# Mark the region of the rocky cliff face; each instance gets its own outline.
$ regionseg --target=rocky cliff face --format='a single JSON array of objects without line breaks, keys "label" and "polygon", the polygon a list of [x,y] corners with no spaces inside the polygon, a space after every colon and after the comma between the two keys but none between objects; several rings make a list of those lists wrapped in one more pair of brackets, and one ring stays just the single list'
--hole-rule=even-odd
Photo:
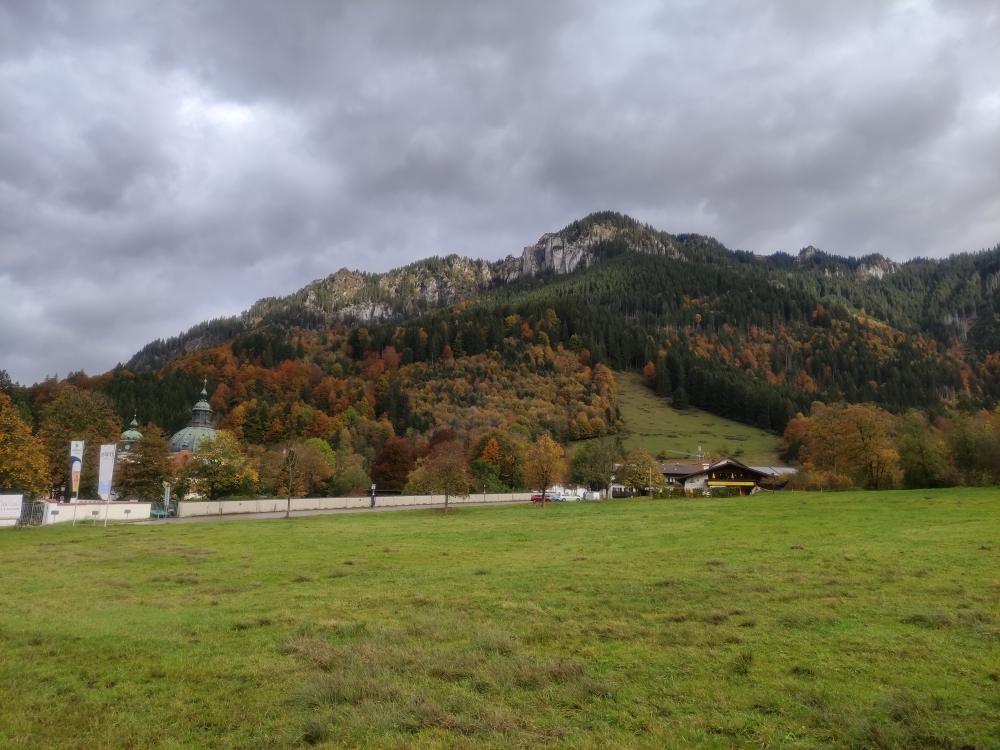
[{"label": "rocky cliff face", "polygon": [[602,259],[599,247],[601,243],[619,240],[624,241],[630,251],[666,256],[674,258],[684,258],[673,241],[666,241],[647,231],[632,229],[623,230],[607,224],[598,223],[589,227],[586,231],[571,239],[566,231],[545,234],[533,245],[523,248],[518,276],[533,276],[543,272],[564,274],[599,263]]},{"label": "rocky cliff face", "polygon": [[[564,274],[592,266],[601,260],[597,247],[600,242],[618,239],[620,232],[613,227],[597,224],[572,239],[562,232],[544,234],[534,245],[525,247],[519,257],[513,255],[496,262],[474,260],[458,256],[429,259],[381,274],[364,274],[344,268],[324,279],[317,280],[288,298],[261,300],[248,313],[250,319],[258,321],[290,309],[299,303],[312,314],[330,323],[335,321],[368,323],[417,314],[433,308],[473,298],[487,289],[546,272]],[[644,241],[626,242],[630,250],[680,256],[675,247],[643,237]]]},{"label": "rocky cliff face", "polygon": [[881,280],[885,276],[897,272],[900,266],[896,262],[886,259],[880,259],[859,265],[856,272],[861,278],[876,278]]},{"label": "rocky cliff face", "polygon": [[624,227],[586,219],[584,225],[575,224],[559,232],[545,234],[533,245],[525,247],[520,256],[512,255],[495,262],[471,259],[455,255],[432,258],[381,274],[370,274],[343,268],[325,278],[314,281],[288,297],[261,299],[240,315],[196,327],[180,336],[148,345],[130,360],[129,367],[159,366],[177,353],[218,345],[257,325],[272,323],[313,327],[341,322],[368,324],[416,315],[434,308],[470,299],[487,290],[542,273],[566,274],[602,262],[601,243],[617,242],[619,248],[678,258],[683,257],[673,242],[634,222]]},{"label": "rocky cliff face", "polygon": [[559,274],[569,273],[581,267],[586,268],[594,262],[590,239],[580,242],[566,242],[560,234],[546,234],[534,245],[525,247],[522,254],[520,276],[533,276],[539,273],[549,271]]}]

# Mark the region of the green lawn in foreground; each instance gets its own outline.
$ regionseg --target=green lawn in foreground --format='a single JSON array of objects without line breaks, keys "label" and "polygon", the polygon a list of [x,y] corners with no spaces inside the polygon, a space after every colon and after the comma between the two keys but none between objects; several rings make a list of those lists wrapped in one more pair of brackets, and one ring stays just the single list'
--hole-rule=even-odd
[{"label": "green lawn in foreground", "polygon": [[780,465],[777,455],[780,450],[780,438],[773,434],[747,425],[722,418],[692,407],[682,411],[674,410],[665,398],[659,397],[643,385],[641,376],[634,373],[623,372],[614,374],[619,390],[618,402],[625,424],[625,443],[628,448],[640,447],[655,455],[664,449],[671,451],[668,455],[683,461],[683,453],[696,454],[699,445],[715,456],[724,445],[732,453],[742,448],[744,452],[739,458],[746,463],[768,465]]},{"label": "green lawn in foreground", "polygon": [[61,526],[0,533],[0,746],[15,748],[271,748],[314,742],[329,747],[607,747],[942,748],[1000,747],[1000,526],[995,488],[913,492],[765,494],[743,499],[635,500],[497,507],[324,516],[286,520],[98,528]]}]

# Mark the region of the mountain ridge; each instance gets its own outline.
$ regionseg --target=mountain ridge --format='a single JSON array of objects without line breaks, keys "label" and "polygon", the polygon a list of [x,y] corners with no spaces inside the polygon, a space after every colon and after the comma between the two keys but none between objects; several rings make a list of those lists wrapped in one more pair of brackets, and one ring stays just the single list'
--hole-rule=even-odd
[{"label": "mountain ridge", "polygon": [[[380,274],[344,268],[311,282],[289,295],[262,298],[240,314],[199,323],[177,336],[156,340],[143,347],[124,365],[130,369],[158,368],[180,353],[216,346],[273,319],[291,314],[307,327],[330,325],[336,322],[361,324],[382,323],[414,316],[443,305],[469,300],[479,294],[521,279],[545,274],[562,275],[590,267],[610,257],[630,251],[696,262],[714,256],[739,255],[742,251],[730,251],[713,237],[695,234],[670,235],[617,212],[606,211],[592,214],[555,232],[546,233],[520,253],[495,261],[469,258],[455,254],[429,257]],[[830,262],[850,267],[856,259],[837,258],[809,245],[793,261],[797,267],[824,264],[828,276]],[[876,255],[862,258],[854,272],[880,278],[892,272],[900,265]],[[753,256],[757,262],[769,262],[772,256]]]},{"label": "mountain ridge", "polygon": [[[379,275],[341,269],[287,296],[261,299],[240,316],[204,322],[175,339],[151,343],[130,364],[91,378],[72,376],[68,381],[105,392],[124,420],[138,411],[169,432],[183,426],[205,380],[219,424],[238,427],[248,444],[269,444],[281,436],[328,436],[358,415],[389,419],[398,431],[424,431],[439,424],[462,424],[473,431],[517,419],[533,434],[548,430],[566,440],[613,432],[619,423],[608,391],[592,404],[598,368],[609,383],[611,371],[642,370],[656,393],[731,419],[778,432],[813,403],[869,403],[896,414],[918,408],[929,420],[960,410],[994,409],[1000,402],[1000,248],[933,261],[919,259],[900,264],[876,254],[844,258],[808,246],[795,254],[754,255],[698,234],[671,235],[620,214],[608,212],[587,216],[499,261],[436,256]],[[35,407],[43,403],[47,386],[36,388]],[[591,390],[579,394],[573,381]]]}]

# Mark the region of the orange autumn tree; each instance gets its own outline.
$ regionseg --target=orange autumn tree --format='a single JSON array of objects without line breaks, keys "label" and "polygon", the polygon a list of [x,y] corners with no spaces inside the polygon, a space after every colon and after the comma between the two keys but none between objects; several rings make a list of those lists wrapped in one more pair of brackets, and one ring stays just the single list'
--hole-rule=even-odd
[{"label": "orange autumn tree", "polygon": [[656,365],[651,361],[649,361],[643,370],[643,379],[644,385],[649,388],[654,388],[656,384]]},{"label": "orange autumn tree", "polygon": [[[525,486],[524,465],[528,446],[526,437],[517,428],[492,430],[480,436],[473,442],[470,457],[485,461],[497,467],[498,478],[506,487],[517,490]],[[492,449],[486,449],[493,442],[496,448],[495,454]]]},{"label": "orange autumn tree", "polygon": [[501,459],[500,447],[496,439],[491,436],[478,459],[487,462],[496,466],[499,466]]},{"label": "orange autumn tree", "polygon": [[18,408],[6,394],[0,391],[0,488],[20,491],[29,495],[39,495],[45,492],[49,484],[49,465],[42,442],[35,436],[31,434],[31,429],[21,418]]}]

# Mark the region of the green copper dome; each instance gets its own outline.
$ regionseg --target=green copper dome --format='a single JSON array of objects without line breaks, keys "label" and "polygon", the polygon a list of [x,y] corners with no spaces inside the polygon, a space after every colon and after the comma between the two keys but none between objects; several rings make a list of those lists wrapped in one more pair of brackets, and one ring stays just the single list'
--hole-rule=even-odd
[{"label": "green copper dome", "polygon": [[130,428],[122,433],[120,437],[120,440],[130,445],[142,439],[143,435],[138,429],[139,425],[135,416],[131,422]]},{"label": "green copper dome", "polygon": [[196,452],[198,443],[205,438],[213,438],[217,432],[212,427],[188,426],[178,432],[171,438],[170,445],[171,452],[176,453],[183,451],[187,451]]},{"label": "green copper dome", "polygon": [[201,392],[202,398],[192,407],[192,416],[188,426],[174,434],[169,445],[171,452],[176,453],[183,451],[195,452],[199,441],[206,438],[213,438],[217,432],[212,428],[212,409],[207,399],[207,380]]}]

